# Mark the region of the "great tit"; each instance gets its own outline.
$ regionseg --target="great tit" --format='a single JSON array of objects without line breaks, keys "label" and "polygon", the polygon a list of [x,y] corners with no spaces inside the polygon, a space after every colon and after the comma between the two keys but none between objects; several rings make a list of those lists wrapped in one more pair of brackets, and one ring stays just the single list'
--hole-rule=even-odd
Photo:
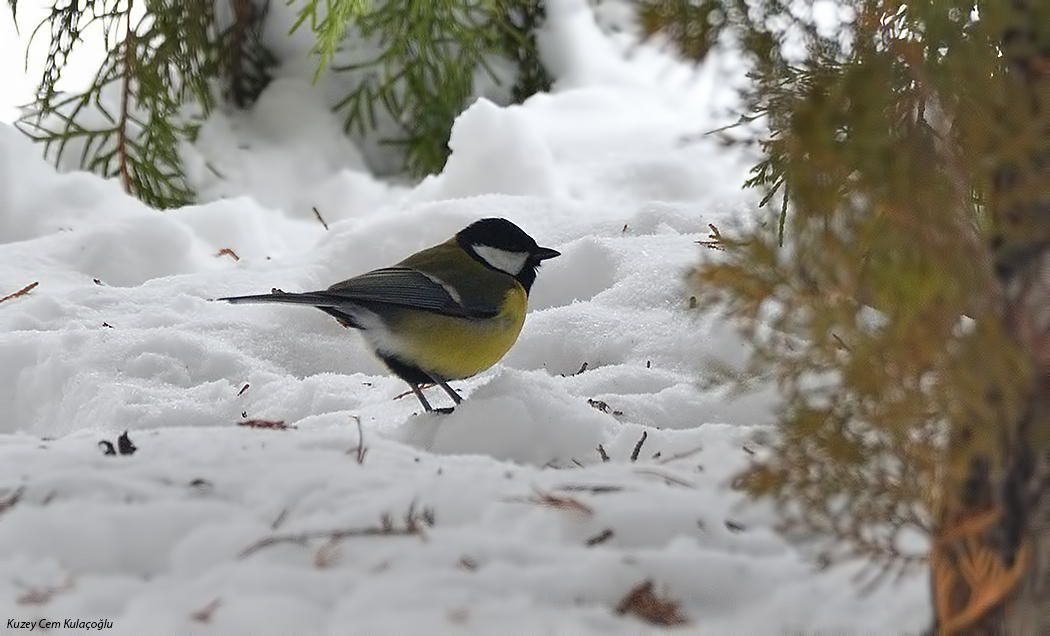
[{"label": "great tit", "polygon": [[542,261],[559,256],[559,251],[539,246],[534,239],[510,221],[500,218],[487,218],[476,221],[445,242],[412,255],[393,266],[374,270],[335,284],[321,292],[287,293],[276,290],[269,294],[219,298],[232,303],[286,303],[312,305],[334,317],[344,327],[359,329],[377,356],[396,375],[407,382],[427,413],[434,410],[421,391],[421,384],[436,383],[446,391],[456,405],[463,399],[447,382],[473,376],[497,363],[515,343],[525,318],[528,295]]}]

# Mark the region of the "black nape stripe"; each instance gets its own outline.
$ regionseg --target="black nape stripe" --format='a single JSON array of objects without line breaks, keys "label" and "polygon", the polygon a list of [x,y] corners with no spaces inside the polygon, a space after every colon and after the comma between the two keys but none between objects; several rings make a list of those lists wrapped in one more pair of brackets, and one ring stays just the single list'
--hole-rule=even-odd
[{"label": "black nape stripe", "polygon": [[[498,218],[485,218],[473,223],[459,232],[455,237],[457,244],[473,258],[485,266],[498,271],[475,251],[474,245],[483,245],[511,252],[522,252],[535,255],[540,249],[534,239],[509,220]],[[541,262],[531,256],[515,277],[528,294],[538,274],[536,269]]]},{"label": "black nape stripe", "polygon": [[539,248],[535,240],[513,223],[501,218],[486,218],[475,222],[458,233],[456,239],[459,245],[465,249],[467,245],[485,245],[513,252],[522,252],[535,253]]}]

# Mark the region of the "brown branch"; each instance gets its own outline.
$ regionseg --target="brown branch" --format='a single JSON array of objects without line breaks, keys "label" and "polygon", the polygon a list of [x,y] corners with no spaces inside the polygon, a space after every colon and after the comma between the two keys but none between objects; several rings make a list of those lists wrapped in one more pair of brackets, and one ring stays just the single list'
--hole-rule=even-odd
[{"label": "brown branch", "polygon": [[[414,395],[413,391],[409,390],[395,396],[392,400],[398,400],[408,396]],[[420,390],[425,390],[437,386],[435,383],[426,383],[419,386]]]},{"label": "brown branch", "polygon": [[932,572],[934,604],[938,621],[938,634],[954,634],[974,627],[1007,598],[1014,590],[1032,563],[1032,550],[1029,542],[1022,544],[1012,565],[1004,563],[998,553],[982,539],[982,534],[997,524],[1001,514],[999,510],[992,510],[961,520],[954,526],[945,527],[934,539],[930,555]]},{"label": "brown branch", "polygon": [[297,428],[295,425],[287,425],[282,421],[276,421],[257,419],[251,419],[242,422],[238,422],[237,426],[252,428],[278,430],[293,430]]},{"label": "brown branch", "polygon": [[4,302],[8,300],[26,295],[32,290],[39,285],[39,282],[34,282],[14,293],[8,295],[0,299],[0,303]]},{"label": "brown branch", "polygon": [[322,224],[325,230],[329,230],[329,227],[321,215],[317,207],[315,205],[312,209],[316,217]]}]

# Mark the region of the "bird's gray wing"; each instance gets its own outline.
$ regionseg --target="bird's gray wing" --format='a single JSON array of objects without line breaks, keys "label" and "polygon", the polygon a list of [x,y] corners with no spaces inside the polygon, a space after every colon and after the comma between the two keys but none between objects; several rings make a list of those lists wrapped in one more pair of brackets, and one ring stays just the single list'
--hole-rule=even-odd
[{"label": "bird's gray wing", "polygon": [[478,319],[495,317],[499,310],[486,307],[468,306],[454,289],[436,278],[410,267],[395,266],[372,271],[335,284],[323,292],[316,292],[310,296],[330,296],[334,300],[343,300],[355,303],[377,303],[428,311],[445,315]]}]

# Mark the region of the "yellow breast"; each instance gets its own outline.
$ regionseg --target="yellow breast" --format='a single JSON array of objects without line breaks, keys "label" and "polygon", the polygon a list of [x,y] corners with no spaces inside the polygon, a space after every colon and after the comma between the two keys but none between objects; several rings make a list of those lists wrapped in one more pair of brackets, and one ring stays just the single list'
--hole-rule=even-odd
[{"label": "yellow breast", "polygon": [[514,344],[523,325],[527,307],[527,294],[520,285],[516,284],[505,296],[500,313],[492,319],[473,320],[413,311],[403,315],[394,328],[400,337],[398,356],[440,379],[451,380],[467,378],[487,369],[500,360]]}]

